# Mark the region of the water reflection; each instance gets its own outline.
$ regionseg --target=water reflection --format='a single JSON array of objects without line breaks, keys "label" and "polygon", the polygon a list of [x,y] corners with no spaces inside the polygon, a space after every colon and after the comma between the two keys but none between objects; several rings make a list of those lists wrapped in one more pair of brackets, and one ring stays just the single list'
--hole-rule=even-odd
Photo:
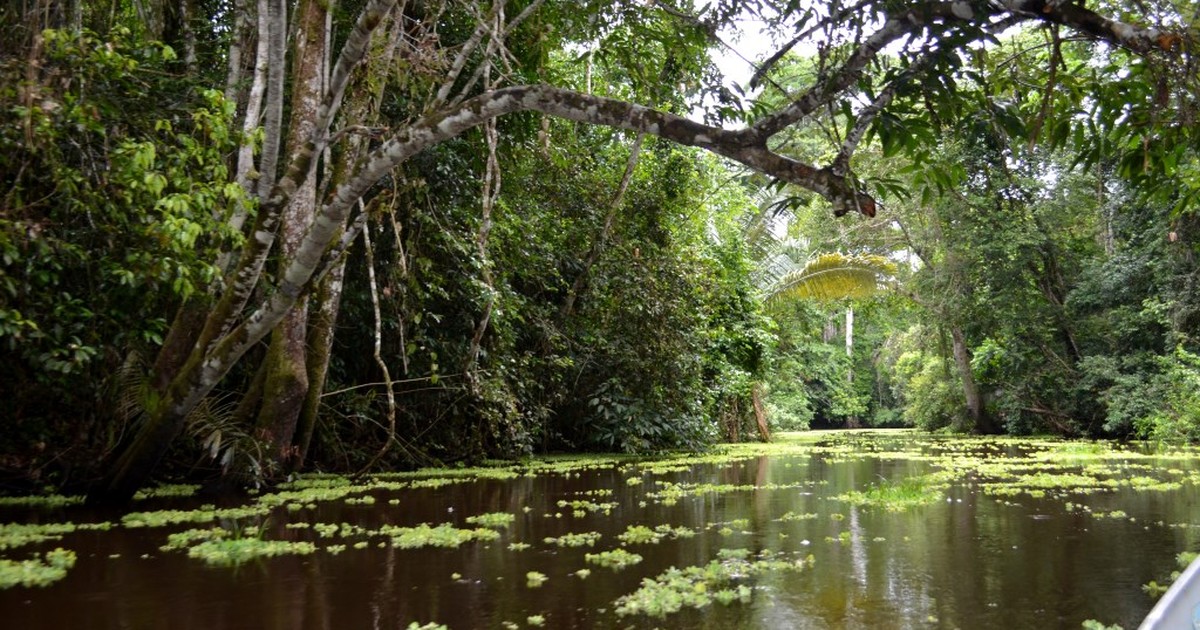
[{"label": "water reflection", "polygon": [[[1130,518],[1102,518],[1065,508],[1062,500],[1021,495],[1007,500],[987,496],[970,480],[951,486],[937,503],[896,513],[870,507],[853,507],[830,497],[879,482],[932,472],[934,463],[889,457],[835,455],[819,450],[807,455],[765,456],[645,476],[641,485],[626,482],[638,469],[617,467],[377,493],[375,505],[319,504],[315,510],[273,513],[268,525],[271,538],[318,540],[310,530],[286,527],[290,522],[350,523],[364,527],[450,522],[463,526],[465,517],[486,512],[509,512],[517,518],[498,541],[452,549],[400,550],[373,540],[368,548],[257,562],[234,568],[210,568],[180,553],[158,550],[172,528],[80,532],[54,544],[77,550],[80,562],[64,581],[43,589],[16,589],[0,592],[0,618],[11,628],[269,628],[273,629],[396,628],[433,621],[455,628],[499,628],[507,621],[526,628],[528,616],[541,615],[554,628],[667,627],[722,628],[1076,628],[1089,617],[1133,628],[1154,603],[1139,587],[1170,574],[1177,551],[1200,546],[1200,493],[1193,483],[1168,492],[1119,491],[1078,497],[1096,512],[1123,510]],[[767,576],[757,582],[753,602],[679,613],[665,620],[617,618],[613,602],[667,568],[706,564],[724,547],[816,557],[811,571]],[[620,572],[585,563],[585,553],[614,548],[628,525],[688,526],[700,532],[694,537],[629,547],[645,560]],[[670,505],[646,499],[658,482],[744,485],[754,489],[689,495]],[[611,489],[612,511],[577,516],[556,502],[578,499],[597,489]],[[562,548],[542,542],[547,537],[589,531],[602,534],[596,547]],[[1154,460],[1158,469],[1195,470],[1195,461]],[[528,588],[524,575],[533,570],[549,576],[542,588]],[[67,510],[62,516],[82,521],[88,514]],[[513,542],[530,543],[528,550],[510,551]],[[592,569],[586,580],[574,573],[584,567]],[[786,513],[815,517],[779,520]]]}]

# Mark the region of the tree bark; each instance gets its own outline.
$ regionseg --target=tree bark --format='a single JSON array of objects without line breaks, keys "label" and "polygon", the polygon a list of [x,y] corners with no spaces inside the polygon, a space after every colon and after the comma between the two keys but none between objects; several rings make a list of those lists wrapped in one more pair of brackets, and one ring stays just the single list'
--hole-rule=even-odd
[{"label": "tree bark", "polygon": [[[272,332],[266,359],[266,379],[258,423],[258,436],[266,441],[279,471],[288,469],[290,459],[294,456],[293,439],[309,386],[307,365],[308,299],[302,296]],[[326,34],[327,5],[320,0],[302,0],[297,9],[298,27],[294,46],[291,114],[285,151],[290,155],[299,152],[315,131],[325,85],[325,61],[329,45]],[[307,228],[315,216],[317,186],[314,162],[281,216],[281,251],[283,264],[298,252]]]},{"label": "tree bark", "polygon": [[969,419],[973,422],[972,430],[977,433],[984,434],[997,434],[1001,432],[986,410],[980,389],[973,376],[970,352],[961,329],[957,326],[951,326],[952,352],[962,385]]},{"label": "tree bark", "polygon": [[343,258],[321,282],[316,292],[310,320],[309,343],[306,365],[309,386],[297,424],[293,445],[293,457],[288,466],[293,472],[303,470],[318,423],[322,397],[327,376],[344,283],[345,258]]},{"label": "tree bark", "polygon": [[[242,128],[243,135],[246,139],[239,148],[236,172],[236,181],[249,193],[254,194],[257,186],[254,181],[259,177],[254,165],[253,141],[248,140],[259,125],[263,109],[263,101],[267,88],[269,53],[271,41],[269,34],[271,28],[269,0],[256,0],[255,18],[257,22],[255,56],[252,79],[246,102]],[[240,229],[245,219],[245,211],[240,211],[234,218],[234,227]]]},{"label": "tree bark", "polygon": [[[342,258],[319,283],[310,312],[306,365],[308,376],[308,388],[293,441],[293,458],[289,465],[292,471],[302,470],[317,429],[344,285],[345,258]],[[367,67],[360,72],[348,90],[350,96],[343,109],[342,124],[347,127],[351,125],[370,125],[376,122],[385,82],[381,77],[391,70],[391,63],[403,30],[403,10],[406,3],[401,3],[392,13],[390,28],[367,56]],[[332,174],[322,186],[339,185],[350,177],[365,153],[366,143],[360,135],[350,135],[337,155]],[[397,247],[401,248],[397,229]]]},{"label": "tree bark", "polygon": [[767,420],[767,415],[762,401],[761,388],[760,383],[756,382],[751,387],[751,400],[755,417],[761,440],[766,443],[771,441]]},{"label": "tree bark", "polygon": [[267,69],[267,83],[263,141],[256,188],[259,198],[264,198],[273,190],[277,178],[278,158],[282,135],[283,106],[286,80],[287,42],[287,0],[266,0],[260,3],[260,9],[265,3],[267,10],[267,30],[259,32],[259,38],[266,38]]}]

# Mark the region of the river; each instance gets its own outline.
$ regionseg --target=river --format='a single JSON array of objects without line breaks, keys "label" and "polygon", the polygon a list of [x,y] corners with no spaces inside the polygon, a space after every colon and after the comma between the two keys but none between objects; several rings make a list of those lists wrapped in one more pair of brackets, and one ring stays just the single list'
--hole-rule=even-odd
[{"label": "river", "polygon": [[[16,586],[0,591],[0,626],[25,629],[403,628],[430,623],[456,628],[962,628],[1078,628],[1088,618],[1133,629],[1154,604],[1143,584],[1168,584],[1179,552],[1200,549],[1200,453],[1197,449],[1001,438],[936,438],[909,432],[786,435],[777,445],[738,445],[713,455],[667,459],[559,458],[506,466],[378,476],[350,485],[337,478],[311,477],[278,493],[221,502],[180,518],[209,500],[195,497],[149,497],[133,506],[142,516],[95,512],[78,505],[0,507],[0,523],[109,523],[106,529],[69,532],[38,542],[0,546],[0,557],[21,560],[60,546],[78,558],[65,577],[45,586]],[[217,551],[231,539],[293,544],[280,555],[237,560],[188,551],[211,538]],[[457,547],[419,547],[422,522],[465,537]],[[598,553],[617,550],[616,559],[640,556],[640,561],[620,569],[596,563]],[[170,534],[188,530],[214,530],[165,550]],[[249,515],[211,510],[252,505]]]}]

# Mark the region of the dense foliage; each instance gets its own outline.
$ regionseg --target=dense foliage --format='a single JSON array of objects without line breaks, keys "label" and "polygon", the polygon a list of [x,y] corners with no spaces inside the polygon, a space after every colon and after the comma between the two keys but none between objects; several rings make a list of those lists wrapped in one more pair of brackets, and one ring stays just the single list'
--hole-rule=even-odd
[{"label": "dense foliage", "polygon": [[168,72],[175,55],[168,46],[142,41],[126,30],[114,29],[104,40],[88,32],[76,37],[61,31],[45,31],[41,69],[47,79],[34,86],[25,81],[19,60],[5,59],[0,127],[0,170],[6,173],[4,211],[0,218],[0,285],[0,342],[6,355],[0,369],[7,418],[3,452],[13,457],[33,446],[86,449],[114,446],[120,409],[122,365],[152,354],[165,335],[172,309],[184,298],[203,291],[220,276],[212,263],[217,248],[241,239],[224,221],[229,205],[246,197],[241,188],[229,182],[225,157],[237,144],[230,127],[232,108],[219,94]]},{"label": "dense foliage", "polygon": [[[45,3],[36,10],[0,12],[0,76],[0,396],[6,401],[0,465],[16,478],[102,484],[96,495],[123,500],[160,467],[258,483],[306,467],[346,470],[475,460],[557,450],[692,450],[777,429],[843,426],[912,426],[938,430],[1200,440],[1198,303],[1195,31],[1173,3],[1105,3],[1122,28],[1077,4],[907,3],[639,2],[350,2]],[[749,16],[783,43],[745,86],[723,79],[713,63],[731,29]]]}]

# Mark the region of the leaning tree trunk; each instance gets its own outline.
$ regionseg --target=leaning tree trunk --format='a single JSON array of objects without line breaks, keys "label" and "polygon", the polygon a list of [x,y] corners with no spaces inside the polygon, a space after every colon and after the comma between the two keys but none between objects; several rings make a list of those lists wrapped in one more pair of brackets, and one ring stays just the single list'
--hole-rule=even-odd
[{"label": "leaning tree trunk", "polygon": [[[263,199],[239,259],[226,279],[224,293],[212,304],[191,352],[154,401],[134,439],[121,452],[103,480],[89,494],[90,503],[126,503],[146,481],[186,424],[188,416],[250,348],[259,343],[294,307],[300,295],[345,254],[344,240],[330,251],[352,205],[390,168],[419,150],[437,142],[416,142],[399,156],[378,156],[347,184],[338,188],[306,234],[306,238],[273,288],[246,316],[242,315],[260,280],[263,266],[272,247],[280,214],[301,182],[307,178],[315,155],[328,146],[328,126],[338,110],[352,69],[362,60],[374,29],[395,4],[395,0],[370,0],[360,15],[337,60],[312,135],[299,152],[291,155],[291,162],[284,176]],[[455,125],[455,135],[465,129]],[[427,141],[441,140],[430,136]]]},{"label": "leaning tree trunk", "polygon": [[987,434],[999,434],[1000,430],[986,410],[980,388],[973,376],[970,353],[962,331],[958,326],[952,326],[951,330],[952,342],[952,351],[963,389],[969,418],[973,424],[973,429],[976,433]]},{"label": "leaning tree trunk", "polygon": [[[395,133],[391,139],[380,145],[353,178],[337,188],[309,226],[301,244],[261,303],[250,304],[275,237],[275,227],[294,190],[308,177],[312,163],[327,141],[326,131],[341,99],[350,68],[366,51],[366,38],[379,21],[368,17],[388,8],[391,0],[377,0],[368,5],[335,68],[312,139],[294,156],[286,173],[260,206],[235,271],[230,274],[226,291],[213,306],[191,355],[177,374],[130,447],[123,451],[113,470],[92,494],[92,502],[126,502],[148,477],[184,426],[188,414],[205,398],[247,350],[265,337],[296,305],[301,295],[326,273],[361,229],[361,221],[348,230],[330,254],[349,212],[372,186],[409,158],[496,117],[522,111],[535,111],[581,122],[655,134],[684,145],[701,147],[737,160],[746,165],[836,197],[836,183],[831,187],[829,176],[778,155],[763,145],[745,145],[742,130],[726,131],[640,106],[543,85],[521,86],[498,89],[430,113]],[[249,315],[241,316],[246,306],[251,306]]]},{"label": "leaning tree trunk", "polygon": [[[279,470],[286,469],[294,452],[293,439],[309,386],[307,364],[308,298],[302,297],[273,331],[266,357],[266,374],[257,435],[266,442]],[[325,61],[329,44],[326,35],[327,4],[319,0],[302,0],[297,10],[298,27],[294,47],[291,111],[286,148],[286,155],[298,153],[314,133],[325,84]],[[282,273],[287,263],[300,249],[306,230],[316,214],[316,161],[282,213],[281,226]]]},{"label": "leaning tree trunk", "polygon": [[[235,4],[235,26],[228,54],[230,66],[227,76],[225,98],[236,104],[240,99],[239,93],[241,52],[246,40],[255,41],[256,49],[252,83],[246,94],[242,124],[242,132],[247,138],[251,137],[261,118],[263,96],[266,91],[269,38],[271,27],[268,0],[253,0],[254,11],[250,15],[251,0],[238,0]],[[207,306],[199,297],[183,301],[177,312],[154,363],[151,384],[155,392],[162,393],[178,373],[192,352],[206,322]],[[236,180],[250,197],[255,194],[251,174],[255,169],[253,154],[253,143],[247,139],[239,149],[236,166]],[[247,216],[246,208],[239,203],[228,222],[234,230],[241,231]],[[225,272],[233,260],[233,253],[225,252],[217,262],[218,268]],[[248,25],[251,18],[256,21],[257,29],[250,29]],[[247,33],[252,30],[256,33],[252,38]]]}]

